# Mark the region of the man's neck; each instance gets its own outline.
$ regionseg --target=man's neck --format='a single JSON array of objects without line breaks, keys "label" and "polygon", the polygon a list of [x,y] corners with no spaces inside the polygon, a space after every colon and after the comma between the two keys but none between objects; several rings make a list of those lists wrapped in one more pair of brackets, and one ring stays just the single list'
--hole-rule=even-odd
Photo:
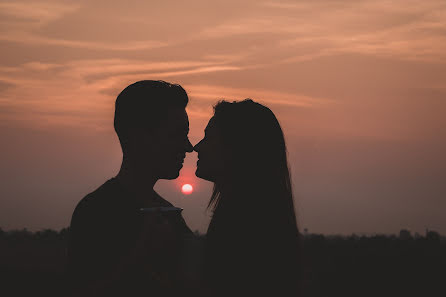
[{"label": "man's neck", "polygon": [[117,181],[121,184],[127,189],[135,194],[138,198],[143,199],[147,199],[154,198],[155,194],[153,188],[158,179],[154,177],[154,174],[150,174],[152,173],[146,169],[142,170],[135,166],[131,166],[130,162],[126,162],[125,159],[122,163],[121,168],[119,172],[115,177]]}]

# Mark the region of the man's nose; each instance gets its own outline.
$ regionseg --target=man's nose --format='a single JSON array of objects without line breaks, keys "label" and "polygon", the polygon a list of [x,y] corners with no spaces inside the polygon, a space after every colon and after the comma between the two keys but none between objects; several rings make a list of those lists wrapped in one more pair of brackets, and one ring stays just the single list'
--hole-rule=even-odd
[{"label": "man's nose", "polygon": [[190,152],[189,153],[193,151],[194,149],[194,148],[189,139],[187,137],[186,144],[186,152]]}]

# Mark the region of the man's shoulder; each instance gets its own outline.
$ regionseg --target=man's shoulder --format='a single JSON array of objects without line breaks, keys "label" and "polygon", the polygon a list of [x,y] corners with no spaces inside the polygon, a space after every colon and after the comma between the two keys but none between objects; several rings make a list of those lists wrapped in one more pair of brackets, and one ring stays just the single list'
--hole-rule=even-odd
[{"label": "man's shoulder", "polygon": [[156,192],[154,192],[156,196],[156,205],[159,205],[163,207],[173,207],[174,205],[164,198],[159,194]]},{"label": "man's shoulder", "polygon": [[[187,225],[186,221],[185,221],[183,216],[181,213],[177,213],[172,216],[169,217],[170,220],[174,220],[172,222],[178,227],[177,231],[182,234],[186,234],[189,235],[194,233],[191,230]],[[160,203],[163,207],[173,207],[174,205],[155,192]]]},{"label": "man's shoulder", "polygon": [[96,213],[102,209],[107,208],[115,204],[116,198],[119,194],[119,188],[114,179],[110,179],[103,184],[95,190],[84,197],[79,201],[73,213],[73,218],[90,214]]}]

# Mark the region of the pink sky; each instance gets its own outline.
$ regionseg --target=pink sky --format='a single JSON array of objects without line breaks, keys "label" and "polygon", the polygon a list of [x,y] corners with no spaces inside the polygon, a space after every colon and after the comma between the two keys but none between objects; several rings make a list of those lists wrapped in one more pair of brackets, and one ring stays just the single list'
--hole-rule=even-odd
[{"label": "pink sky", "polygon": [[[6,229],[26,227],[33,230],[68,226],[75,204],[85,195],[116,174],[121,160],[120,148],[112,127],[114,102],[118,93],[128,84],[141,79],[160,79],[181,84],[189,94],[190,137],[193,144],[200,140],[214,103],[221,98],[239,100],[249,97],[267,105],[275,112],[285,131],[293,177],[299,226],[312,232],[335,233],[395,233],[403,228],[422,233],[426,227],[446,234],[446,116],[446,3],[440,0],[290,1],[159,1],[127,1],[117,4],[112,1],[16,1],[0,1],[0,137],[0,227]],[[160,181],[156,187],[168,200],[184,208],[185,217],[192,229],[206,230],[210,214],[204,211],[212,185],[193,176],[196,154],[190,154],[178,181]],[[183,182],[194,184],[195,192],[187,197],[180,190]]]}]

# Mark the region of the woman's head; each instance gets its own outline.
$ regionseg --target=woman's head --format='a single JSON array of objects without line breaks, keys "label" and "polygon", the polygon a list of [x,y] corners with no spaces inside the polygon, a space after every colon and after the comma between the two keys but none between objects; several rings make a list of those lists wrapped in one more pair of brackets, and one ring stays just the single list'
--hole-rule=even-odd
[{"label": "woman's head", "polygon": [[285,191],[291,195],[291,189],[286,148],[283,132],[277,119],[270,109],[250,99],[238,102],[219,101],[214,107],[214,114],[205,130],[205,136],[195,147],[199,157],[196,174],[199,177],[214,182],[216,187],[211,203],[217,203],[217,193],[226,187],[249,189],[250,192]]}]

